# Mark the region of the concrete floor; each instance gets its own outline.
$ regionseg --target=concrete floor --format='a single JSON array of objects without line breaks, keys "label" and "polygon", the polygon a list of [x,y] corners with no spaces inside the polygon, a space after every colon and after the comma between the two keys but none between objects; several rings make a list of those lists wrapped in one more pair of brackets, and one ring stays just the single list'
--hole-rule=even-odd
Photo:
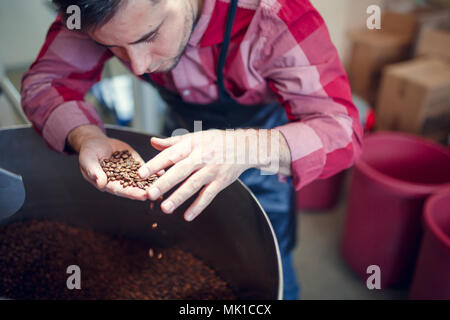
[{"label": "concrete floor", "polygon": [[365,299],[369,300],[388,299],[407,299],[408,293],[406,289],[392,289],[370,290],[366,287],[366,283],[356,276],[346,265],[340,254],[340,246],[343,227],[345,220],[349,179],[348,173],[341,199],[334,209],[327,211],[299,211],[298,228],[298,237],[299,243],[294,252],[294,262],[301,285],[301,299],[309,300],[324,299]]}]

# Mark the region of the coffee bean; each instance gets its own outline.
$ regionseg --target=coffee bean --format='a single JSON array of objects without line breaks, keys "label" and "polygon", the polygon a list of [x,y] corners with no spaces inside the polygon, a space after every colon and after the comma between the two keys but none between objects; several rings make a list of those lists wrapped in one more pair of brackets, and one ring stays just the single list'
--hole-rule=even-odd
[{"label": "coffee bean", "polygon": [[152,224],[152,229],[156,229],[158,226],[158,225],[156,222]]},{"label": "coffee bean", "polygon": [[[213,269],[190,253],[175,246],[168,248],[161,248],[141,242],[118,235],[103,234],[86,229],[69,226],[59,222],[30,220],[0,226],[0,297],[23,300],[35,299],[54,300],[80,300],[166,299],[200,300],[207,299],[237,299],[226,282],[221,279]],[[77,265],[81,268],[82,290],[68,290],[65,283],[70,275],[65,272],[70,265]]]}]

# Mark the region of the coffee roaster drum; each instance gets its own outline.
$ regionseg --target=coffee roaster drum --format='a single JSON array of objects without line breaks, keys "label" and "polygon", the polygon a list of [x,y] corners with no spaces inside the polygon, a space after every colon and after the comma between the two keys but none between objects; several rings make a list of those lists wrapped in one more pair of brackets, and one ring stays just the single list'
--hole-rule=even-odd
[{"label": "coffee roaster drum", "polygon": [[[281,261],[276,239],[267,215],[249,189],[238,180],[219,194],[208,208],[195,221],[188,223],[183,218],[183,213],[194,199],[194,197],[175,211],[172,215],[163,214],[158,204],[150,211],[148,202],[135,201],[100,192],[83,179],[80,172],[77,157],[60,154],[49,149],[41,137],[28,125],[0,130],[0,167],[22,176],[26,194],[26,199],[21,209],[12,216],[0,221],[0,226],[29,219],[48,219],[63,222],[73,226],[88,228],[101,232],[123,235],[153,245],[164,247],[178,246],[192,253],[213,268],[222,278],[228,282],[239,299],[282,299],[282,276]],[[158,152],[149,145],[150,135],[117,127],[107,126],[108,136],[128,142],[147,161]],[[155,221],[159,224],[158,232],[151,232],[151,226]]]}]

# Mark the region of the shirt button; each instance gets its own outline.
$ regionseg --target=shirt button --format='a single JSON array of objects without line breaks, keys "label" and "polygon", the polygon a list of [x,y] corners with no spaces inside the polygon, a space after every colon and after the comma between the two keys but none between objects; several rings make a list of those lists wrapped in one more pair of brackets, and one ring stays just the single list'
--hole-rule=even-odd
[{"label": "shirt button", "polygon": [[190,95],[190,90],[184,90],[183,93],[184,96]]}]

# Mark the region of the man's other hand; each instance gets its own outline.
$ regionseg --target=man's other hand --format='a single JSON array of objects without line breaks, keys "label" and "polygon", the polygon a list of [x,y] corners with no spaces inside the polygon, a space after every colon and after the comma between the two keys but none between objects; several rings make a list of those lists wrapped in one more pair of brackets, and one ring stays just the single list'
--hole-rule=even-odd
[{"label": "man's other hand", "polygon": [[116,151],[120,151],[129,150],[135,160],[144,165],[144,161],[140,156],[131,146],[124,142],[116,139],[108,138],[97,126],[91,125],[83,125],[73,130],[68,137],[68,142],[75,151],[79,153],[79,159],[80,171],[85,179],[100,191],[105,191],[115,195],[131,199],[143,201],[147,199],[146,191],[136,187],[128,187],[124,188],[118,181],[108,182],[107,177],[101,166],[100,161],[111,157],[112,153]]}]

